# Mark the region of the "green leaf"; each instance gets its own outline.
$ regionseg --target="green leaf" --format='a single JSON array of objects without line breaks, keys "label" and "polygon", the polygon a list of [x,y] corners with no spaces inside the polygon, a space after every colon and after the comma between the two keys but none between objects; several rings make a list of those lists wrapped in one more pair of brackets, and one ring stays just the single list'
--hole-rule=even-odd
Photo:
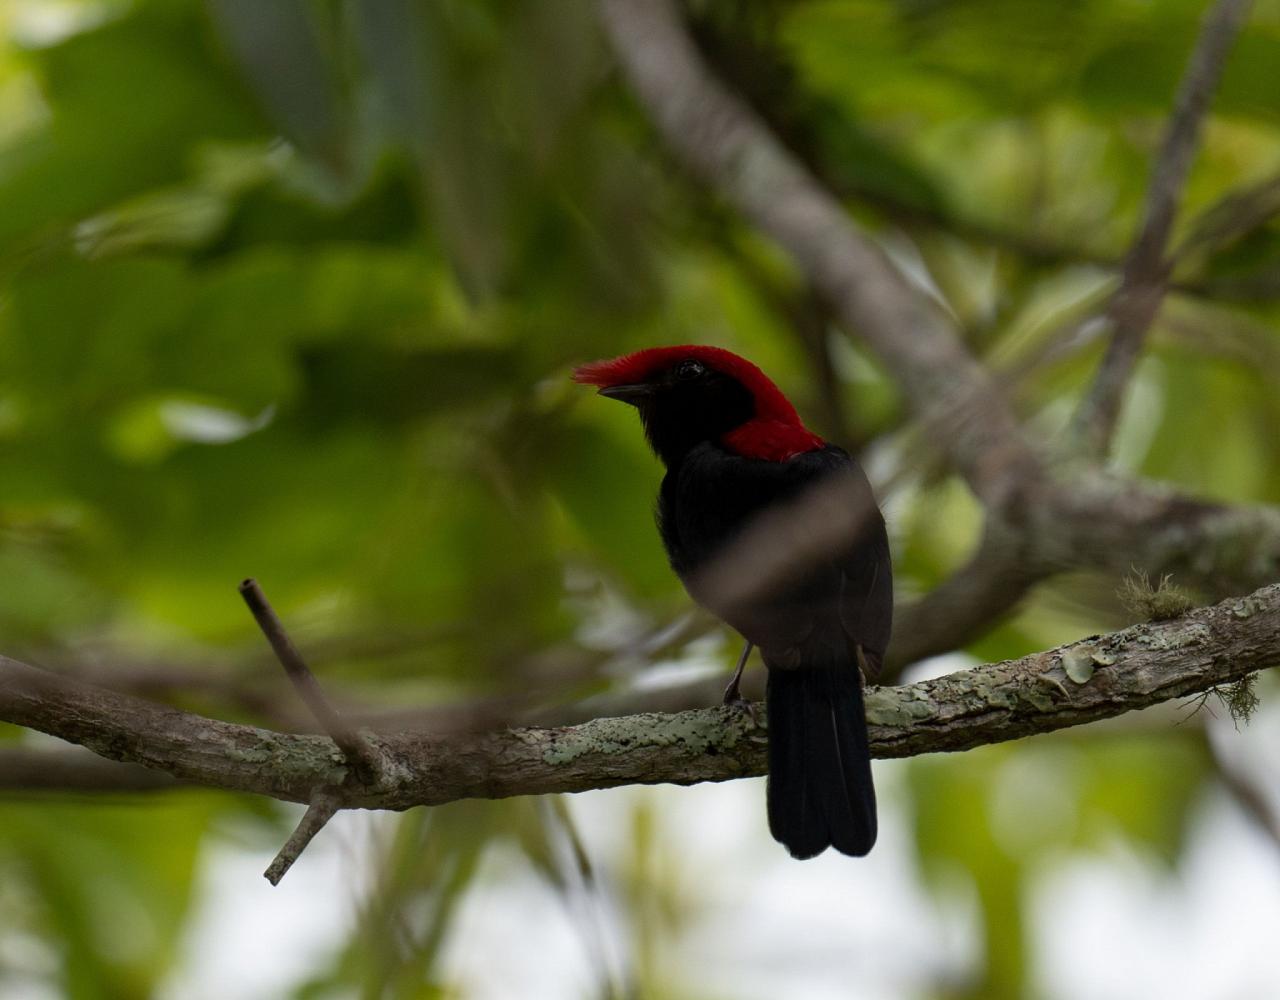
[{"label": "green leaf", "polygon": [[185,176],[194,143],[262,135],[261,120],[242,103],[236,84],[204,43],[206,32],[191,3],[173,3],[162,12],[151,8],[111,20],[34,55],[52,111],[48,121],[0,146],[0,253],[40,231],[66,225],[152,187],[173,182]]}]

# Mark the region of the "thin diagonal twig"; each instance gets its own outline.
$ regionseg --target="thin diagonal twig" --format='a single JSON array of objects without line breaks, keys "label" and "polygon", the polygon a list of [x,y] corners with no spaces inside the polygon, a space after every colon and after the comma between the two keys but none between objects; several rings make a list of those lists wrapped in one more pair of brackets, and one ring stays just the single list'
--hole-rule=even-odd
[{"label": "thin diagonal twig", "polygon": [[306,847],[340,808],[337,798],[329,791],[321,791],[314,797],[294,831],[263,874],[274,887],[278,884]]},{"label": "thin diagonal twig", "polygon": [[1223,71],[1228,53],[1249,11],[1250,0],[1218,0],[1208,12],[1180,84],[1160,152],[1153,167],[1141,229],[1124,262],[1120,284],[1108,307],[1108,317],[1113,333],[1093,383],[1076,416],[1074,435],[1082,451],[1093,456],[1105,454],[1113,434],[1123,396],[1167,287],[1171,265],[1166,250],[1183,187],[1198,148],[1203,125]]},{"label": "thin diagonal twig", "polygon": [[[299,695],[322,727],[342,752],[348,765],[348,779],[364,785],[374,785],[380,772],[379,756],[367,740],[344,720],[328,701],[319,684],[294,645],[256,580],[247,578],[240,584],[239,591]],[[308,809],[292,835],[278,853],[263,875],[276,886],[303,851],[340,807],[334,788],[321,787],[313,791]]]},{"label": "thin diagonal twig", "polygon": [[378,757],[365,739],[341,717],[329,702],[315,677],[294,645],[256,580],[247,578],[238,589],[299,695],[322,728],[335,742],[362,780],[372,781],[378,769]]}]

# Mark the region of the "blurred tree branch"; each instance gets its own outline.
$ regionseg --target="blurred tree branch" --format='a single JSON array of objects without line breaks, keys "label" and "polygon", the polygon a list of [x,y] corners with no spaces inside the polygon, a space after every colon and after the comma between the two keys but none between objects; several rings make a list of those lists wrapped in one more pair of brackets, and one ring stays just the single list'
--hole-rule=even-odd
[{"label": "blurred tree branch", "polygon": [[1215,752],[1213,758],[1221,784],[1247,817],[1280,849],[1280,814],[1273,805],[1266,791],[1236,766],[1224,760]]},{"label": "blurred tree branch", "polygon": [[882,679],[889,683],[907,666],[920,660],[955,649],[980,636],[992,622],[999,620],[1013,609],[1032,585],[1050,575],[1047,566],[1032,553],[1026,533],[1011,530],[996,519],[988,519],[982,540],[963,566],[927,594],[897,610],[893,638]]},{"label": "blurred tree branch", "polygon": [[[718,708],[593,720],[577,726],[435,736],[413,733],[363,734],[385,762],[379,773],[360,778],[330,737],[282,733],[222,722],[115,693],[0,657],[0,719],[78,743],[105,758],[145,765],[182,781],[308,803],[325,788],[334,807],[401,809],[456,800],[585,790],[637,783],[689,784],[763,774],[765,747],[749,715]],[[1227,684],[1280,661],[1280,585],[1271,585],[1244,598],[1197,610],[1172,621],[1139,625],[1036,654],[899,688],[874,688],[867,694],[873,756],[885,758],[964,749],[1087,723]]]},{"label": "blurred tree branch", "polygon": [[48,792],[100,794],[122,794],[165,790],[182,787],[182,783],[167,773],[130,763],[124,763],[102,757],[82,748],[58,749],[40,749],[22,746],[7,746],[0,749],[0,790],[7,792]]},{"label": "blurred tree branch", "polygon": [[1125,260],[1120,285],[1107,310],[1113,333],[1093,384],[1077,414],[1075,432],[1086,453],[1099,456],[1107,451],[1120,411],[1121,402],[1147,334],[1163,300],[1172,263],[1165,255],[1181,193],[1199,144],[1200,135],[1229,52],[1250,7],[1250,0],[1218,0],[1205,17],[1203,27],[1182,80],[1162,146],[1153,168],[1142,227]]}]

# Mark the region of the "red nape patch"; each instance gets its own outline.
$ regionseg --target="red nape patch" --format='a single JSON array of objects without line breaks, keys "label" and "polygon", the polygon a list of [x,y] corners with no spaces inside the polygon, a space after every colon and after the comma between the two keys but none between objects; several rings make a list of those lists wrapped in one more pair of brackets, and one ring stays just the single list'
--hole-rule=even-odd
[{"label": "red nape patch", "polygon": [[722,437],[721,442],[727,449],[744,457],[778,462],[785,461],[797,455],[824,447],[825,441],[799,423],[791,424],[757,418],[742,425]]}]

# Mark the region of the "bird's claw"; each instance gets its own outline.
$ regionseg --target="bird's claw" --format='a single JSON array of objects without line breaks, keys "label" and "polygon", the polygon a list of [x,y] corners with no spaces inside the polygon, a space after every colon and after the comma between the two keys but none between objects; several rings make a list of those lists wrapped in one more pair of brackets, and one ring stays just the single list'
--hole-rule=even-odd
[{"label": "bird's claw", "polygon": [[760,722],[757,712],[757,708],[755,703],[743,697],[736,691],[726,691],[722,704],[726,708],[737,714],[745,714],[750,720],[754,727],[759,728]]}]

